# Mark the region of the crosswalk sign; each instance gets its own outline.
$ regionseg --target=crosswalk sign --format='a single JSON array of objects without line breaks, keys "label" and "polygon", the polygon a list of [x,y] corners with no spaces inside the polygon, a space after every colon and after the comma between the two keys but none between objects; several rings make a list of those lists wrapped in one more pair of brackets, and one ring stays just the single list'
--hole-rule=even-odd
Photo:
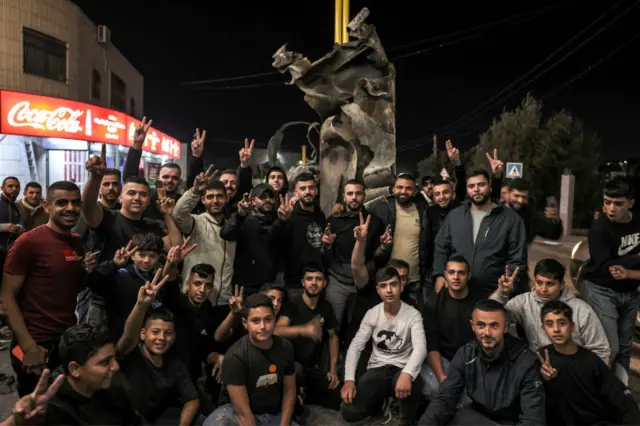
[{"label": "crosswalk sign", "polygon": [[506,167],[507,173],[507,178],[513,179],[514,178],[522,178],[523,176],[523,164],[521,163],[517,163],[509,162]]}]

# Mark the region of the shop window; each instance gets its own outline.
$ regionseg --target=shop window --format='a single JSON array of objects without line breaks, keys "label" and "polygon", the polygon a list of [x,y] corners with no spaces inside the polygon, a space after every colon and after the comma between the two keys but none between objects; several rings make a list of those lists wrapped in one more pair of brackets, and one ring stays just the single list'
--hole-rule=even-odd
[{"label": "shop window", "polygon": [[35,30],[23,27],[23,69],[24,73],[31,74],[61,82],[67,82],[67,55],[68,49],[67,44],[57,39]]},{"label": "shop window", "polygon": [[136,117],[135,110],[136,104],[134,99],[132,98],[130,98],[130,102],[129,113],[131,116]]},{"label": "shop window", "polygon": [[101,76],[98,70],[93,69],[91,75],[91,92],[92,100],[101,100],[101,86],[102,88]]},{"label": "shop window", "polygon": [[111,108],[122,112],[126,114],[126,85],[124,81],[114,73],[111,73]]}]

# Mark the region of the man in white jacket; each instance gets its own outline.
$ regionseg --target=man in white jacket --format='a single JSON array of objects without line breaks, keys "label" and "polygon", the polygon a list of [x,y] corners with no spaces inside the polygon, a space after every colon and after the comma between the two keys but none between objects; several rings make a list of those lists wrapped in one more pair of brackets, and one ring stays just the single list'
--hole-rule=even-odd
[{"label": "man in white jacket", "polygon": [[[400,300],[402,290],[398,273],[394,268],[388,266],[378,271],[375,278],[377,292],[383,302],[368,311],[348,349],[345,364],[345,379],[341,394],[344,403],[341,408],[341,413],[344,419],[349,422],[359,421],[376,412],[388,397],[395,397],[400,400],[401,416],[400,423],[410,425],[415,424],[418,409],[422,395],[422,380],[420,376],[420,369],[427,355],[425,334],[421,314],[414,308]],[[356,381],[356,370],[360,355],[369,339],[373,339],[373,350],[367,366],[367,371]]]},{"label": "man in white jacket", "polygon": [[[223,240],[220,236],[220,230],[224,223],[224,208],[228,200],[225,185],[218,181],[213,181],[212,166],[208,171],[197,176],[193,187],[184,193],[175,206],[173,216],[175,222],[182,233],[191,237],[191,242],[197,244],[197,248],[184,260],[182,277],[184,286],[189,278],[189,272],[194,265],[201,263],[211,264],[215,268],[214,287],[209,298],[213,306],[226,305],[233,296],[231,286],[234,271],[233,267],[237,243]],[[190,214],[199,201],[203,202],[206,212],[198,215]]]},{"label": "man in white jacket", "polygon": [[505,305],[510,322],[519,324],[523,326],[531,350],[535,352],[540,348],[552,344],[545,332],[540,317],[541,308],[547,301],[559,300],[570,306],[573,311],[573,320],[575,327],[573,334],[573,340],[580,346],[592,351],[607,364],[611,353],[609,344],[601,322],[589,304],[575,296],[570,288],[564,285],[565,267],[555,259],[543,259],[536,264],[534,271],[534,287],[530,292],[519,295],[509,300],[509,296],[513,290],[513,284],[518,273],[518,269],[512,274],[507,273],[499,279],[499,288],[489,297]]}]

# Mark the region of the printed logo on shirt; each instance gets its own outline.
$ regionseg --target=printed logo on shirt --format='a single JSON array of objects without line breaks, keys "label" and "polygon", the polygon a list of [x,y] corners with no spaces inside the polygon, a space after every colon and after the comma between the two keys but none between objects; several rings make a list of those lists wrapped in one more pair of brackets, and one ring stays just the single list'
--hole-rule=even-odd
[{"label": "printed logo on shirt", "polygon": [[640,245],[640,233],[635,233],[627,235],[621,237],[620,245],[618,251],[618,256],[622,256],[626,255],[632,251]]},{"label": "printed logo on shirt", "polygon": [[374,341],[376,345],[381,351],[389,353],[395,353],[399,350],[403,343],[403,339],[393,331],[389,330],[380,330],[376,336],[374,336]]},{"label": "printed logo on shirt", "polygon": [[202,329],[200,335],[207,336],[208,336],[208,334],[206,330],[207,329]]},{"label": "printed logo on shirt", "polygon": [[322,235],[324,231],[322,227],[320,227],[317,223],[313,222],[308,225],[306,232],[307,239],[310,245],[315,248],[321,248],[322,244],[321,241]]},{"label": "printed logo on shirt", "polygon": [[259,377],[256,384],[256,388],[263,388],[268,387],[274,385],[278,383],[278,375],[276,374],[268,374]]},{"label": "printed logo on shirt", "polygon": [[68,262],[75,262],[82,261],[84,257],[79,256],[77,252],[74,250],[64,250],[65,261]]},{"label": "printed logo on shirt", "polygon": [[162,303],[159,300],[155,299],[152,302],[151,307],[152,305],[152,309],[157,309],[161,307],[162,307]]},{"label": "printed logo on shirt", "polygon": [[275,364],[271,364],[269,367],[269,372],[272,373],[276,373],[277,371],[277,366]]}]

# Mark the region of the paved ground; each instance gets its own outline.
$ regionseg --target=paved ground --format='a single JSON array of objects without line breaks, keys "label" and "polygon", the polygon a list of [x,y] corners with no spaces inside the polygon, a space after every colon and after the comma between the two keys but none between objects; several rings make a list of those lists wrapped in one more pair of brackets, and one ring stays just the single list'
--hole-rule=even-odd
[{"label": "paved ground", "polygon": [[[582,237],[568,237],[558,243],[554,243],[534,242],[530,250],[529,258],[531,271],[538,260],[549,257],[553,257],[567,265],[570,258],[571,250],[574,246]],[[312,407],[310,416],[308,420],[308,424],[313,425],[333,425],[338,426],[347,425],[338,414],[332,411],[316,407]],[[640,403],[640,339],[637,339],[633,349],[632,370],[629,386],[634,396],[636,402]],[[16,400],[16,393],[8,395],[0,395],[0,420],[8,416]],[[9,361],[9,355],[7,350],[0,351],[0,372],[11,376],[12,370]],[[392,421],[389,425],[394,426],[395,422]],[[372,424],[370,421],[366,424]]]}]

